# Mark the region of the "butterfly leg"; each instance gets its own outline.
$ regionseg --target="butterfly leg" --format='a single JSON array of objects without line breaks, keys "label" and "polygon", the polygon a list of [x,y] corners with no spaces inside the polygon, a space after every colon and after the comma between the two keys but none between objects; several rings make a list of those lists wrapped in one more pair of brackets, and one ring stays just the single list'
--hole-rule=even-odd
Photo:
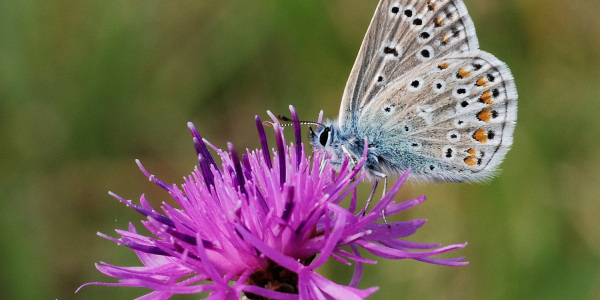
[{"label": "butterfly leg", "polygon": [[320,167],[319,174],[322,175],[325,167],[326,161],[326,156],[324,155],[321,160],[320,165]]},{"label": "butterfly leg", "polygon": [[354,167],[356,166],[358,162],[357,162],[356,158],[352,155],[351,154],[347,148],[343,145],[341,145],[342,150],[346,156],[350,159],[353,166]]},{"label": "butterfly leg", "polygon": [[[368,208],[373,198],[380,179],[383,178],[384,182],[383,196],[385,196],[387,189],[387,177],[388,176],[383,173],[378,172],[371,170],[370,173],[380,178],[376,179],[373,185],[372,190],[369,197],[366,202],[365,207],[363,211],[363,216],[365,215]],[[384,222],[385,220],[385,214],[384,216]]]},{"label": "butterfly leg", "polygon": [[387,192],[388,178],[385,174],[381,174],[384,180],[384,186],[383,190],[382,199],[386,194]]},{"label": "butterfly leg", "polygon": [[373,185],[372,190],[369,196],[369,197],[366,202],[365,206],[363,210],[363,216],[365,215],[368,208],[373,198],[376,191],[376,189],[378,185],[378,181],[376,180]]},{"label": "butterfly leg", "polygon": [[[382,174],[384,179],[384,186],[383,191],[382,198],[386,195],[387,191],[388,177],[384,174]],[[386,209],[382,210],[382,218],[385,224],[389,227],[391,227],[388,223],[385,214],[385,210]]]},{"label": "butterfly leg", "polygon": [[[371,192],[364,209],[363,212],[363,216],[365,215],[368,207],[375,193],[378,183],[380,179],[383,179],[384,183],[382,198],[386,195],[387,189],[388,177],[384,174],[379,172],[371,171],[375,176],[380,177],[378,180],[376,180],[374,184]],[[385,209],[381,211],[382,215],[382,218],[385,224],[389,227],[391,227],[387,221],[385,213]]]},{"label": "butterfly leg", "polygon": [[[387,191],[387,187],[388,179],[386,175],[384,174],[382,174],[384,179],[384,186],[383,191],[382,198],[386,195]],[[385,210],[386,209],[382,210],[382,218],[385,224],[389,227],[391,227],[388,223],[385,214]]]}]

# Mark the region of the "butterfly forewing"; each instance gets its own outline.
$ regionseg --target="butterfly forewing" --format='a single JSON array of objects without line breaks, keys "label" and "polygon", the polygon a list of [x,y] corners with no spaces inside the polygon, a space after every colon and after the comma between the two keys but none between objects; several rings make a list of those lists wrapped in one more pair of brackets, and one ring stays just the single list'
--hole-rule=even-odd
[{"label": "butterfly forewing", "polygon": [[473,24],[462,1],[458,0],[427,0],[413,1],[405,0],[399,1],[383,0],[379,4],[363,42],[345,89],[339,116],[340,125],[345,132],[352,132],[356,129],[357,117],[364,106],[374,99],[376,94],[389,87],[390,83],[410,70],[424,63],[453,52],[460,52],[478,49],[478,44]]},{"label": "butterfly forewing", "polygon": [[466,52],[455,52],[422,64],[418,68],[414,68],[392,82],[363,107],[357,119],[357,135],[367,137],[372,143],[372,150],[378,157],[384,173],[390,174],[412,167],[414,178],[438,181],[480,181],[490,178],[510,147],[516,119],[517,95],[512,75],[506,65],[487,52],[478,50]]}]

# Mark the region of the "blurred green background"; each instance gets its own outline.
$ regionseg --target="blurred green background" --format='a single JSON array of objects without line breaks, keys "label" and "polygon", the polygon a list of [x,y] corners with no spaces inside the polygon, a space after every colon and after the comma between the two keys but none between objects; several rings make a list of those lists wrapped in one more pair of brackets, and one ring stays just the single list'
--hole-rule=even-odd
[{"label": "blurred green background", "polygon": [[[253,119],[257,114],[266,119],[266,110],[288,115],[288,104],[294,104],[303,119],[315,120],[321,108],[329,118],[336,118],[343,89],[377,2],[373,0],[301,1],[99,1],[24,0],[0,2],[0,217],[0,299],[129,299],[149,292],[142,289],[91,286],[74,295],[76,287],[90,281],[115,281],[95,271],[94,262],[103,261],[119,265],[139,265],[131,251],[96,236],[97,230],[114,236],[114,228],[125,229],[129,221],[137,225],[142,217],[106,194],[110,190],[136,202],[143,192],[156,204],[169,199],[168,195],[147,181],[134,164],[135,157],[141,159],[147,169],[169,183],[178,183],[194,168],[196,157],[186,122],[193,121],[206,139],[221,147],[232,140],[239,149],[259,147]],[[402,216],[407,219],[426,218],[430,221],[410,240],[446,244],[469,241],[468,246],[445,257],[466,256],[469,266],[452,268],[411,261],[386,261],[367,267],[361,287],[381,286],[372,299],[596,299],[600,293],[600,31],[600,0],[467,0],[467,6],[474,21],[482,49],[492,53],[509,65],[516,79],[519,95],[519,114],[514,143],[502,166],[503,172],[488,184],[412,184],[404,187],[398,201],[426,193],[429,200]],[[320,272],[346,284],[350,275],[331,263]],[[366,195],[370,185],[360,187]]]}]

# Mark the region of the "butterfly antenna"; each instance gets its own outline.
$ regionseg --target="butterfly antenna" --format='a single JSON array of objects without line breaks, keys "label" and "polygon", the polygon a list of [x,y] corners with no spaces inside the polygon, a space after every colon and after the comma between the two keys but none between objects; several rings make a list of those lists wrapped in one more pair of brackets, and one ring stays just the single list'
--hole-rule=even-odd
[{"label": "butterfly antenna", "polygon": [[[277,118],[278,119],[284,122],[293,123],[297,123],[301,125],[312,125],[323,126],[323,124],[317,122],[307,121],[293,120],[288,117],[280,115],[278,115]],[[279,126],[291,126],[294,124],[282,124]]]},{"label": "butterfly antenna", "polygon": [[[324,126],[323,124],[318,122],[294,120],[288,117],[280,115],[279,114],[276,118],[284,122],[289,122],[286,124],[277,124],[282,127],[286,127],[293,126],[293,123],[297,123],[301,125],[311,125]],[[275,123],[268,121],[263,121],[263,125],[273,127]],[[311,130],[312,132],[312,127]]]}]

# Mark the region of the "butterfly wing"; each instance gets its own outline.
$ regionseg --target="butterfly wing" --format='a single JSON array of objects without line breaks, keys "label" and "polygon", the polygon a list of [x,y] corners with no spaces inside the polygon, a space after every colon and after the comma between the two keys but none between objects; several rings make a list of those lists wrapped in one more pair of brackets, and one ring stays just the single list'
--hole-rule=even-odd
[{"label": "butterfly wing", "polygon": [[397,174],[411,167],[413,178],[417,179],[439,181],[482,181],[492,176],[512,144],[517,111],[517,94],[512,74],[506,65],[487,52],[476,50],[465,52],[455,52],[421,64],[390,83],[371,100],[364,104],[357,119],[357,135],[368,139],[371,152],[375,154],[378,162],[374,167],[386,174]]},{"label": "butterfly wing", "polygon": [[468,51],[478,49],[478,44],[473,23],[469,16],[464,3],[459,0],[423,0],[419,1],[401,0],[381,0],[378,6],[362,44],[345,89],[342,101],[338,120],[343,131],[349,133],[355,133],[358,115],[365,105],[378,93],[389,86],[392,81],[419,65],[436,57],[441,57],[448,53]]}]

